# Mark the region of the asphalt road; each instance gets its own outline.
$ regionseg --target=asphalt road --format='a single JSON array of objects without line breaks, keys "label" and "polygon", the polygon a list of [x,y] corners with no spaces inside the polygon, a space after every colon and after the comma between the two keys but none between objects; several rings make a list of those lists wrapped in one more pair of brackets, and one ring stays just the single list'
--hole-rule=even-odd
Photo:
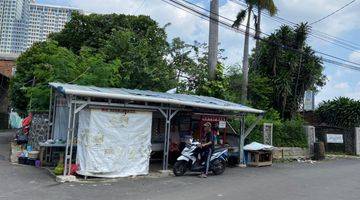
[{"label": "asphalt road", "polygon": [[[46,170],[28,166],[14,165],[0,158],[0,199],[53,200],[73,199],[95,200],[119,199],[150,200],[169,200],[192,199],[196,200],[229,199],[254,200],[321,200],[360,200],[360,160],[336,160],[319,162],[314,164],[296,162],[283,164],[276,164],[272,167],[256,168],[228,168],[224,175],[218,176],[210,176],[206,179],[200,179],[195,176],[156,178],[129,178],[119,179],[115,181],[82,183],[68,183],[62,184],[56,183]],[[4,155],[7,143],[6,133],[0,133],[0,155]]]}]

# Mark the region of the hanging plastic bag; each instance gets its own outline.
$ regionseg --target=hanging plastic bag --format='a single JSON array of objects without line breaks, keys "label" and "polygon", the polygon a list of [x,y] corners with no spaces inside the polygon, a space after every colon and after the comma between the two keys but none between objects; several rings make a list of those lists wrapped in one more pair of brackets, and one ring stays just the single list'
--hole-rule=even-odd
[{"label": "hanging plastic bag", "polygon": [[9,121],[11,128],[16,129],[18,129],[22,127],[22,121],[23,119],[17,114],[19,113],[13,112],[10,113]]}]

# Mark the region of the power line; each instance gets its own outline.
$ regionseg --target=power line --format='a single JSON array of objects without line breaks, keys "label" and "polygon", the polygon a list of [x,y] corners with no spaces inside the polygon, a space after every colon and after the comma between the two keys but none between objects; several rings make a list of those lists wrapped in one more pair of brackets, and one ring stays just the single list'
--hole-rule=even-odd
[{"label": "power line", "polygon": [[133,14],[137,13],[145,4],[146,0],[143,0],[142,2],[137,9],[134,9],[132,13]]},{"label": "power line", "polygon": [[327,15],[323,17],[318,20],[317,20],[313,22],[309,24],[312,25],[321,21],[331,16],[347,7],[356,1],[357,0],[353,0],[351,1],[340,8]]},{"label": "power line", "polygon": [[[162,1],[189,13],[198,16],[207,21],[212,20],[214,19],[209,19],[209,17],[208,13],[210,13],[209,9],[207,13],[207,14],[201,12],[185,4],[180,2],[177,0],[162,0]],[[344,67],[355,70],[360,71],[360,64],[354,62],[348,61],[344,59],[333,56],[329,54],[314,50],[314,52],[336,59],[343,61],[348,63],[342,63],[338,61],[335,61],[330,59],[322,58],[323,61],[326,62],[342,67]],[[231,30],[244,34],[245,34],[245,31],[241,29],[232,27],[231,24],[225,22],[221,20],[218,20],[219,24],[224,27]],[[259,38],[261,40],[268,43],[279,46],[282,48],[298,52],[304,54],[304,52],[278,43],[272,42]],[[255,36],[254,34],[250,33],[251,36]],[[224,18],[226,18],[220,15],[219,16],[219,17]],[[354,64],[358,66],[350,65]],[[187,0],[182,0],[185,1]],[[350,63],[352,64],[347,64]]]},{"label": "power line", "polygon": [[348,50],[352,52],[357,50],[360,49],[352,46],[351,46],[339,41],[337,43],[333,41],[327,37],[325,36],[323,37],[312,34],[309,34],[313,37],[323,41],[331,43],[335,45],[343,48]]},{"label": "power line", "polygon": [[[349,61],[346,60],[335,56],[333,56],[329,54],[314,50],[316,52],[320,54],[340,60],[345,61],[343,62],[348,62],[356,65],[360,65],[360,63],[357,63]],[[211,11],[207,9],[193,3],[186,0],[180,0],[182,1],[192,5],[205,11],[208,13],[211,13]],[[223,16],[219,14],[217,14],[219,17],[230,21],[231,22],[235,21],[231,19]],[[271,36],[269,34],[262,32],[261,33],[267,36]],[[250,29],[255,30],[255,29],[250,27]],[[178,2],[180,1],[176,0],[174,1]],[[246,25],[241,25],[244,26],[246,27]],[[323,39],[321,38],[319,37],[319,39]],[[187,7],[186,4],[185,6]],[[231,27],[233,28],[232,25]],[[172,1],[174,0],[170,0]],[[179,4],[181,4],[180,2]],[[184,5],[183,3],[182,5]]]},{"label": "power line", "polygon": [[[191,2],[187,0],[182,0],[183,2],[187,2],[186,3],[198,8],[203,10],[207,12],[205,13],[210,13],[215,14],[215,15],[228,21],[231,23],[235,22],[234,21],[234,20],[227,17],[221,15],[217,13],[212,12],[209,10],[196,4]],[[251,27],[248,27],[252,30],[256,31],[256,29]],[[242,26],[246,27],[246,25],[240,24],[240,26]],[[262,32],[260,33],[262,33],[268,36],[270,35]]]},{"label": "power line", "polygon": [[[326,36],[322,37],[315,35],[311,35],[314,37],[318,39],[323,40],[323,41],[332,43],[337,46],[344,48],[351,51],[355,51],[359,49],[360,49],[360,47],[357,47],[349,45],[341,41],[338,41],[338,43],[334,43],[331,39],[332,38],[328,39],[330,38]],[[207,9],[186,0],[182,0],[185,2],[203,10],[207,11],[208,12],[212,12],[208,10]],[[222,16],[221,16],[218,14],[216,14],[216,15],[232,22],[235,21],[226,17]],[[261,33],[267,36],[269,36],[269,34],[262,32]],[[251,29],[255,31],[257,30],[249,26],[250,30]],[[242,26],[246,27],[246,25],[240,24]],[[310,35],[312,34],[310,33],[309,33]],[[327,38],[324,38],[325,37]]]},{"label": "power line", "polygon": [[[351,51],[358,50],[360,49],[360,45],[350,41],[337,37],[331,35],[314,29],[312,29],[314,33],[310,33],[310,36],[314,37],[314,38],[322,40],[330,43],[343,48]],[[292,26],[296,25],[298,24],[287,19],[283,18],[279,16],[271,16],[267,13],[265,12],[263,16],[273,21],[277,22],[281,24],[284,24]],[[246,3],[240,0],[230,0],[233,2],[239,5],[246,7],[247,5]],[[323,39],[324,36],[330,40]],[[253,9],[257,9],[255,6]],[[337,44],[340,43],[342,44]]]},{"label": "power line", "polygon": [[348,44],[349,45],[354,45],[356,49],[357,48],[360,49],[360,44],[355,43],[351,41],[345,40],[345,39],[333,36],[324,32],[319,31],[314,29],[312,29],[313,31],[314,32],[329,38],[333,39],[335,41],[341,41]]},{"label": "power line", "polygon": [[[162,1],[180,9],[184,11],[197,16],[207,21],[209,21],[209,15],[201,12],[186,5],[176,0],[160,0]],[[220,20],[218,20],[218,21],[220,25],[221,26],[230,30],[240,33],[245,34],[245,30],[232,27],[231,24],[225,22]],[[250,35],[254,36],[254,34],[250,33]],[[212,19],[210,20],[215,20],[213,19]]]},{"label": "power line", "polygon": [[343,63],[329,59],[325,58],[322,58],[323,61],[331,64],[337,65],[337,66],[345,68],[350,69],[357,71],[360,71],[360,68],[356,66],[347,64],[345,63]]}]

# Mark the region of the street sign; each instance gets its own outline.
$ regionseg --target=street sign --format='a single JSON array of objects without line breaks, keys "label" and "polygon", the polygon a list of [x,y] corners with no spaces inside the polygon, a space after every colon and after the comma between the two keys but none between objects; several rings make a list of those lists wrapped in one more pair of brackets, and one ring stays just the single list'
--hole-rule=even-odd
[{"label": "street sign", "polygon": [[226,121],[219,121],[219,128],[226,128]]},{"label": "street sign", "polygon": [[314,111],[315,107],[315,96],[314,91],[313,91],[307,90],[309,91],[305,91],[304,98],[304,110],[307,111]]},{"label": "street sign", "polygon": [[343,135],[341,134],[329,134],[325,135],[327,136],[327,143],[333,143],[342,144],[343,142]]}]

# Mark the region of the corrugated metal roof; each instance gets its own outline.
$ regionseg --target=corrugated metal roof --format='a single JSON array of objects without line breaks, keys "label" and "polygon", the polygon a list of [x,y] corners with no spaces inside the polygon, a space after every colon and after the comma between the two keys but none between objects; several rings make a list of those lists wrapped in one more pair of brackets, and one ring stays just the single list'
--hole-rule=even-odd
[{"label": "corrugated metal roof", "polygon": [[81,96],[118,99],[130,100],[148,102],[154,102],[161,103],[194,107],[211,109],[233,111],[245,112],[250,113],[264,113],[264,111],[256,109],[251,108],[243,105],[230,102],[212,97],[194,95],[180,94],[173,94],[157,92],[146,90],[131,89],[117,88],[107,88],[91,86],[84,86],[72,84],[54,83],[49,83],[49,85],[53,87],[66,94]]}]

